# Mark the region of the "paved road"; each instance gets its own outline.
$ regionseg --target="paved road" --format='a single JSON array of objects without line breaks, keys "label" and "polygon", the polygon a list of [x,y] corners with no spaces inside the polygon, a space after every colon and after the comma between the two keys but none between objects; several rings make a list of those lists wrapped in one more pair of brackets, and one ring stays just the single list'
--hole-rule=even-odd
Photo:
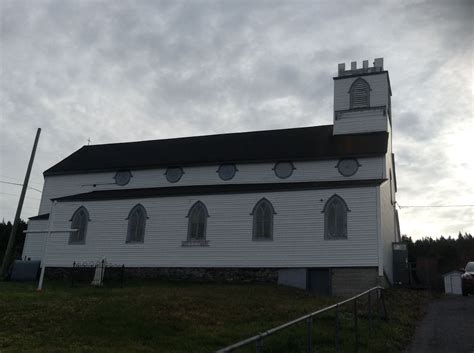
[{"label": "paved road", "polygon": [[448,296],[430,303],[427,313],[420,325],[416,329],[415,336],[411,344],[406,353],[474,353],[474,295],[469,297],[455,296]]}]

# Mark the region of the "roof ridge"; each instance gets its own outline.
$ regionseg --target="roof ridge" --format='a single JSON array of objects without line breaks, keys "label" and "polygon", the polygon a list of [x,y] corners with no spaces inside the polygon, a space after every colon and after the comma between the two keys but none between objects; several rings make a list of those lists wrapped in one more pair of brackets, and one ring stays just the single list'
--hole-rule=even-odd
[{"label": "roof ridge", "polygon": [[83,147],[90,148],[88,147],[102,146],[121,145],[141,143],[154,142],[163,141],[178,140],[198,138],[206,138],[220,136],[238,135],[247,134],[259,133],[272,132],[295,131],[295,130],[315,128],[325,128],[332,127],[332,124],[328,124],[326,125],[315,125],[290,128],[273,129],[263,130],[241,131],[235,132],[219,133],[203,135],[184,136],[180,137],[174,137],[157,139],[143,140],[122,142],[118,142],[98,144],[88,145],[83,145]]}]

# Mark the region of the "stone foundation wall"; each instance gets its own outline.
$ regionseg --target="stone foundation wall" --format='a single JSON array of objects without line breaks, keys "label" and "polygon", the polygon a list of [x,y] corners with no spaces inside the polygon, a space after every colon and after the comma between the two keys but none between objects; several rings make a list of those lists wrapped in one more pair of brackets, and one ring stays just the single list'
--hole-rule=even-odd
[{"label": "stone foundation wall", "polygon": [[336,296],[349,297],[358,294],[378,285],[381,284],[378,274],[378,269],[374,267],[361,268],[354,267],[350,268],[332,268],[332,294]]},{"label": "stone foundation wall", "polygon": [[[124,269],[123,276],[126,284],[127,280],[136,279],[158,279],[207,282],[228,282],[244,283],[256,282],[279,283],[305,289],[306,285],[306,275],[307,269],[303,268],[295,269],[251,268],[182,268],[131,267]],[[343,297],[350,297],[378,285],[385,285],[384,278],[378,276],[378,271],[376,267],[353,267],[349,268],[330,268],[330,285],[332,295]],[[74,269],[65,267],[47,267],[45,275],[47,279],[57,279],[70,280],[73,273],[75,281],[91,282],[93,278],[95,269],[91,267]],[[122,268],[118,267],[106,268],[104,281],[113,280],[120,280]]]},{"label": "stone foundation wall", "polygon": [[[194,281],[217,282],[263,282],[276,283],[278,280],[278,269],[260,268],[168,268],[146,267],[131,267],[124,269],[124,279],[158,279],[177,280]],[[48,267],[45,272],[46,279],[71,279],[73,269],[64,267]],[[74,277],[78,279],[87,280],[92,280],[95,268],[76,268],[74,271]],[[105,275],[105,279],[111,275],[114,277],[120,276],[121,268],[106,268]]]},{"label": "stone foundation wall", "polygon": [[[45,279],[64,280],[69,280],[71,277],[73,269],[72,267],[46,267],[45,272]],[[94,273],[94,269],[92,268],[88,268],[86,269],[81,269],[80,273],[85,277],[90,277],[92,281],[92,277]]]}]

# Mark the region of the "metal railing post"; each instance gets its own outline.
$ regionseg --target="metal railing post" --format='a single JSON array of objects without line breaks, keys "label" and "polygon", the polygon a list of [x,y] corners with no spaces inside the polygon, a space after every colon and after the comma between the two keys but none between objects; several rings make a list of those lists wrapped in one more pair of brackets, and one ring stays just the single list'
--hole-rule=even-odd
[{"label": "metal railing post", "polygon": [[104,284],[105,267],[105,261],[106,260],[102,259],[101,264],[100,281],[100,286],[103,286]]},{"label": "metal railing post", "polygon": [[76,264],[77,263],[73,262],[73,265],[71,273],[71,288],[75,287],[74,286],[74,282],[75,268]]},{"label": "metal railing post", "polygon": [[380,289],[377,289],[376,294],[376,313],[378,320],[380,317]]},{"label": "metal railing post", "polygon": [[373,328],[372,315],[372,311],[371,296],[371,292],[369,292],[368,295],[368,309],[369,327],[369,335],[372,335]]},{"label": "metal railing post", "polygon": [[355,299],[354,300],[353,308],[354,312],[354,325],[355,343],[355,352],[357,353],[358,351],[359,340],[358,331],[358,319],[357,314],[358,316],[357,303],[357,298]]},{"label": "metal railing post", "polygon": [[336,353],[340,353],[340,345],[339,338],[340,340],[339,333],[340,335],[339,330],[339,305],[337,305],[336,308],[335,327],[335,343]]},{"label": "metal railing post", "polygon": [[121,288],[123,288],[124,282],[124,270],[125,268],[124,263],[121,268],[121,277],[120,275]]},{"label": "metal railing post", "polygon": [[388,320],[388,316],[385,303],[384,294],[383,290],[381,290],[381,294],[382,310],[382,315],[383,320]]},{"label": "metal railing post", "polygon": [[312,353],[313,343],[313,318],[311,317],[310,316],[307,320],[307,353]]},{"label": "metal railing post", "polygon": [[256,353],[263,353],[263,341],[260,337],[256,342]]}]

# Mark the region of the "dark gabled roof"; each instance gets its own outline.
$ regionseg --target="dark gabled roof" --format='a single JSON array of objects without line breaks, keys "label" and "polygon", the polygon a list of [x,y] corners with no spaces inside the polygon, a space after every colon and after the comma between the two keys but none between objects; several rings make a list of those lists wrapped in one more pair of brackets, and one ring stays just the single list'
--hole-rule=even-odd
[{"label": "dark gabled roof", "polygon": [[164,187],[123,189],[105,190],[96,191],[68,196],[53,199],[61,202],[70,201],[92,201],[137,198],[148,198],[199,195],[224,194],[235,194],[259,192],[272,192],[298,190],[333,189],[337,188],[360,187],[367,187],[379,185],[388,179],[371,179],[367,180],[346,180],[332,181],[281,183],[263,183],[241,184],[203,185]]},{"label": "dark gabled roof", "polygon": [[98,171],[125,169],[144,169],[162,166],[210,164],[226,162],[256,162],[286,160],[304,160],[338,158],[343,157],[384,155],[387,150],[388,133],[384,132],[333,136],[333,125],[322,126],[225,134],[158,140],[111,144],[84,146],[57,164],[45,171],[43,175],[82,173]]},{"label": "dark gabled roof", "polygon": [[49,218],[49,213],[45,213],[47,214],[36,215],[38,216],[29,217],[29,220],[48,220]]}]

